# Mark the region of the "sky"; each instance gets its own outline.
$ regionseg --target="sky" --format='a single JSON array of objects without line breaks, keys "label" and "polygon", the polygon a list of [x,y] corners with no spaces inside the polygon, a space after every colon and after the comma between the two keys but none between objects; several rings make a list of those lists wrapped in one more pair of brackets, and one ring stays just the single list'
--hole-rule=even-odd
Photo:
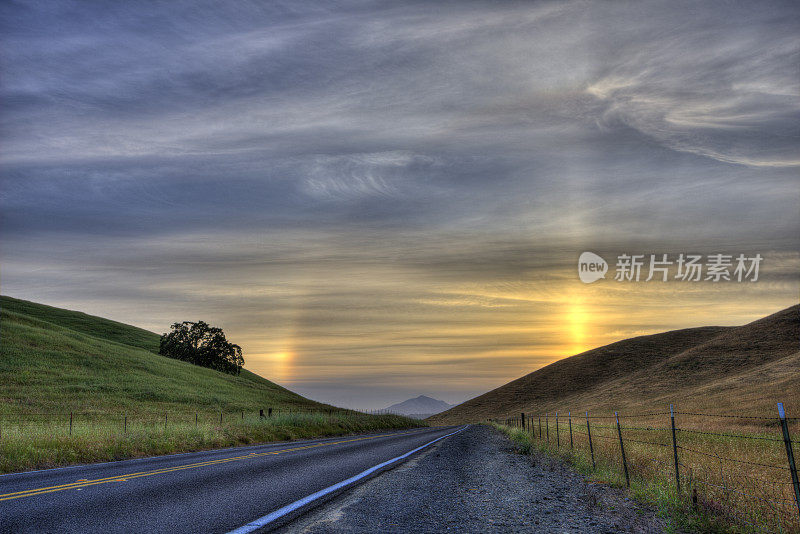
[{"label": "sky", "polygon": [[[627,337],[700,325],[740,325],[799,302],[800,279],[800,4],[789,2],[175,2],[3,2],[0,6],[0,290],[3,294],[99,315],[162,333],[175,321],[204,320],[220,327],[243,348],[247,368],[313,399],[353,408],[379,408],[423,393],[456,404],[559,359]],[[621,254],[762,256],[758,281],[683,281],[671,270],[667,281],[614,281],[615,263]],[[578,256],[587,250],[609,262],[607,278],[586,285],[578,279]]]}]

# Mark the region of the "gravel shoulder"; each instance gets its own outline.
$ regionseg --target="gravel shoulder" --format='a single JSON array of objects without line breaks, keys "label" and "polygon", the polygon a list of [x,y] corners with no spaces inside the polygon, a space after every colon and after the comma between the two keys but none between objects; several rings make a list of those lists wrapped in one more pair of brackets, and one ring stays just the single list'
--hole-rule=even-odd
[{"label": "gravel shoulder", "polygon": [[497,430],[478,424],[441,441],[406,463],[365,483],[301,517],[283,528],[282,532],[300,534],[390,532],[458,532],[463,534],[497,532],[609,533],[629,532],[642,533],[659,533],[667,531],[667,522],[628,498],[621,490],[589,482],[564,464],[538,453],[531,456],[519,454],[512,443]]}]

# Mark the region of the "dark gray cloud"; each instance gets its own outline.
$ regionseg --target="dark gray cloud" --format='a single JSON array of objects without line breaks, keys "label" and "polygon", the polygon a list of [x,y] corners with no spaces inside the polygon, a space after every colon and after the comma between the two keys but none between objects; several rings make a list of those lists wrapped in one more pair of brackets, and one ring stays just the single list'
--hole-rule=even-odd
[{"label": "dark gray cloud", "polygon": [[[198,311],[237,332],[252,356],[253,368],[325,400],[344,402],[349,387],[377,402],[376,380],[402,397],[410,376],[461,397],[481,391],[564,354],[564,310],[582,298],[598,309],[621,298],[615,292],[571,287],[571,267],[580,251],[616,252],[757,251],[771,254],[766,283],[756,288],[648,290],[640,305],[721,300],[735,322],[750,314],[741,303],[757,295],[765,310],[796,299],[799,215],[800,10],[794,3],[663,2],[411,3],[179,2],[80,3],[76,2],[7,2],[0,6],[0,228],[4,293],[77,307],[156,329]],[[586,342],[681,324],[651,316],[639,323],[595,325]],[[303,369],[303,379],[269,359],[280,351],[294,351],[292,369]]]}]

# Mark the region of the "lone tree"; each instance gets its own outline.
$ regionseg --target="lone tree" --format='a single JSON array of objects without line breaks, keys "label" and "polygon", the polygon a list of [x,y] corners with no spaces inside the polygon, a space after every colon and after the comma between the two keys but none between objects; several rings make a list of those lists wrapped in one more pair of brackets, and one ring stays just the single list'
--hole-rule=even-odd
[{"label": "lone tree", "polygon": [[162,335],[160,341],[159,354],[238,376],[244,363],[241,349],[238,345],[228,342],[221,328],[213,327],[202,321],[194,322],[185,321],[181,323],[174,323],[171,327],[171,331]]}]

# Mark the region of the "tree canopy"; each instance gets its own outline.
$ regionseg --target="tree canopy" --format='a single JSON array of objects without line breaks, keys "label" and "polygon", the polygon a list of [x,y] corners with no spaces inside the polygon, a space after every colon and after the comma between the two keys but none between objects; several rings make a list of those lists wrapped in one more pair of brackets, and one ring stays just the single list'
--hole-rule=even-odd
[{"label": "tree canopy", "polygon": [[193,322],[186,321],[179,323],[174,323],[171,327],[171,332],[161,335],[159,354],[238,376],[244,363],[241,349],[238,345],[228,342],[222,329],[211,326],[203,321]]}]

